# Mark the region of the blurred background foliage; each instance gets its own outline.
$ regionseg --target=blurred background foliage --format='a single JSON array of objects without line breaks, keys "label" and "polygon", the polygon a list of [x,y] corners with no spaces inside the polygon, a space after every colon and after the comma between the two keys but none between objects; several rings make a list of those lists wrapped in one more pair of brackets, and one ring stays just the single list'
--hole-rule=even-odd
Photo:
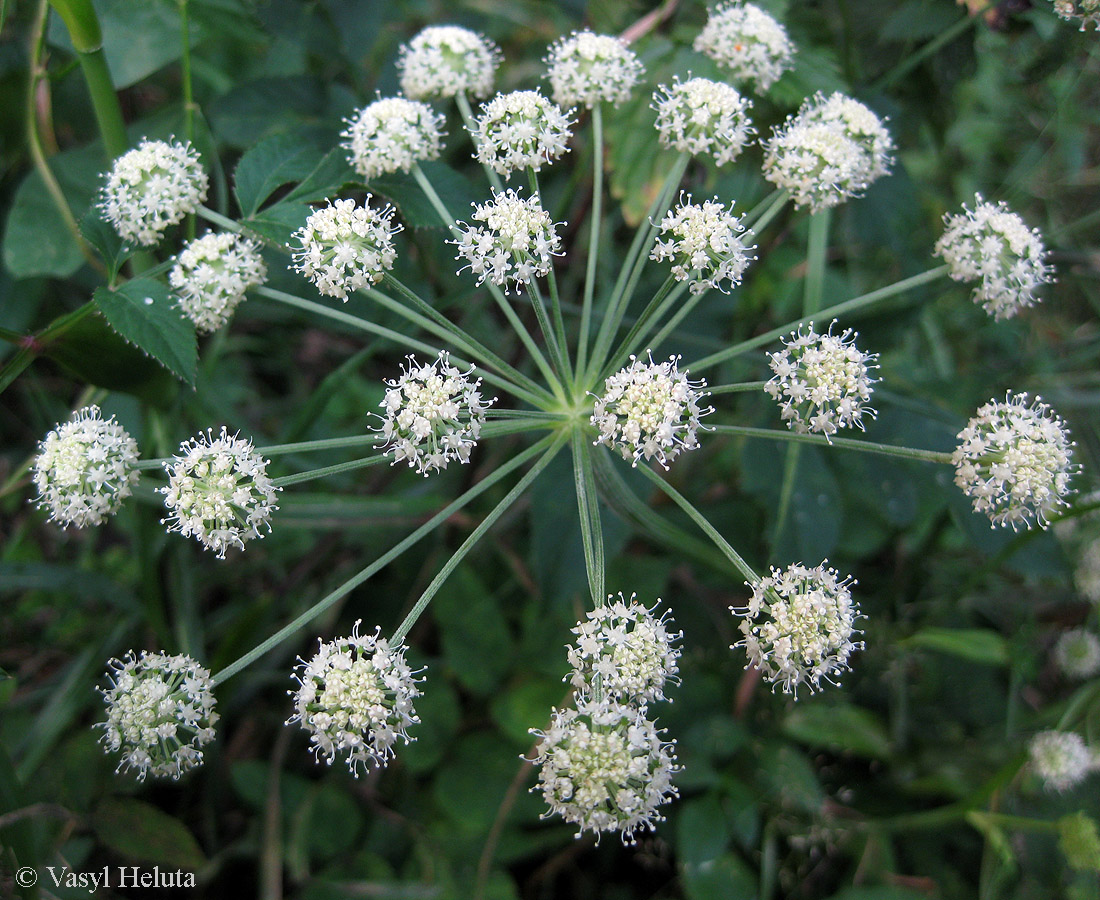
[{"label": "blurred background foliage", "polygon": [[[141,355],[94,316],[58,333],[47,330],[102,284],[32,170],[27,116],[38,117],[46,155],[78,222],[86,215],[106,163],[64,27],[52,16],[45,32],[44,83],[28,93],[38,2],[8,0],[0,47],[0,204],[4,210],[0,324],[9,336],[37,333],[42,354],[4,391],[0,422],[0,894],[14,865],[64,860],[79,870],[126,863],[195,870],[204,897],[323,898],[833,898],[837,900],[1100,897],[1095,827],[1100,811],[1096,777],[1074,796],[1046,795],[1020,765],[1027,738],[1091,697],[1084,733],[1100,731],[1095,684],[1073,690],[1048,661],[1059,630],[1097,619],[1071,580],[1081,548],[1100,534],[1084,513],[1047,532],[997,533],[972,514],[944,468],[804,447],[784,526],[777,530],[784,455],[778,444],[711,438],[668,475],[754,565],[829,561],[858,578],[866,643],[843,687],[793,703],[745,674],[728,608],[747,596],[739,580],[671,507],[660,510],[684,529],[668,543],[645,533],[622,497],[662,504],[638,474],[618,466],[607,483],[608,589],[666,600],[684,632],[681,685],[660,715],[685,767],[667,821],[635,847],[577,838],[531,794],[530,735],[566,697],[564,646],[584,606],[584,567],[569,464],[560,459],[454,576],[410,636],[410,662],[428,667],[417,738],[387,769],[358,780],[312,762],[302,733],[285,727],[291,662],[360,618],[390,630],[494,498],[473,505],[304,631],[219,689],[220,736],[204,767],[180,783],[138,785],[115,774],[93,731],[106,659],[134,647],[191,653],[216,671],[310,605],[515,451],[508,438],[483,443],[473,462],[428,479],[384,466],[283,492],[273,534],[225,563],[164,532],[149,488],[102,529],[62,533],[30,506],[27,467],[37,441],[74,407],[95,400],[127,426],[148,457],[165,456],[195,431],[224,423],[266,444],[360,433],[401,359],[396,348],[250,300],[227,329],[202,341],[190,385]],[[799,49],[797,66],[753,110],[762,136],[815,91],[845,90],[887,116],[899,150],[894,173],[834,215],[824,305],[928,269],[943,215],[974,195],[1005,201],[1043,231],[1060,279],[1038,310],[995,324],[955,284],[941,281],[858,318],[862,346],[882,353],[872,440],[947,450],[974,408],[1008,389],[1038,392],[1067,419],[1078,443],[1080,513],[1100,471],[1100,280],[1100,54],[1095,37],[1055,18],[1047,0],[957,4],[951,0],[762,2],[786,22]],[[209,205],[236,216],[233,174],[243,154],[281,160],[299,181],[336,145],[343,118],[375,97],[397,93],[396,48],[424,25],[452,22],[482,31],[502,46],[501,91],[539,84],[547,44],[580,25],[618,34],[654,11],[647,3],[513,0],[189,0],[198,143],[214,181]],[[107,57],[133,139],[183,133],[178,0],[99,0]],[[702,302],[667,348],[691,359],[800,315],[807,219],[789,211],[766,231],[743,288]],[[607,117],[612,208],[601,226],[620,249],[657,188],[670,158],[657,145],[648,89]],[[438,228],[407,227],[395,274],[504,356],[513,346],[480,293],[459,277]],[[637,44],[652,86],[675,73],[722,77],[690,44],[707,17],[703,2],[672,0],[644,23]],[[588,134],[581,128],[569,156],[542,179],[554,220],[581,223],[591,194]],[[693,164],[686,189],[751,207],[766,194],[756,147],[726,170]],[[450,197],[473,199],[486,192],[450,112]],[[739,394],[713,419],[774,426],[777,416],[766,396]],[[406,180],[374,184],[412,226],[430,221]],[[253,217],[268,235],[286,237],[304,217],[302,200]],[[707,376],[712,383],[767,376],[762,352]],[[276,475],[330,460],[279,458]],[[1052,823],[1049,828],[1010,828],[998,815]],[[298,284],[272,256],[272,285]],[[576,294],[577,266],[562,268],[564,295]],[[22,351],[0,343],[0,366]]]}]

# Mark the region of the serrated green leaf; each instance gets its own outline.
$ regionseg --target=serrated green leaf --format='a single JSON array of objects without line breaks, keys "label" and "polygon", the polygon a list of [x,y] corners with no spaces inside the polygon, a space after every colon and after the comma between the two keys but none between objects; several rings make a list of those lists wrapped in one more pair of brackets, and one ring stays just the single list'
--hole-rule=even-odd
[{"label": "serrated green leaf", "polygon": [[108,280],[113,281],[124,263],[133,255],[135,248],[127,247],[112,226],[102,218],[97,208],[93,206],[84,214],[79,223],[80,231],[91,247],[97,252],[107,268]]},{"label": "serrated green leaf", "polygon": [[206,859],[194,836],[186,825],[151,804],[132,798],[107,798],[93,813],[91,819],[92,828],[101,842],[128,859],[153,864],[158,864],[193,872],[205,864]]},{"label": "serrated green leaf", "polygon": [[1059,846],[1071,868],[1077,871],[1088,872],[1100,872],[1100,832],[1098,832],[1097,823],[1082,811],[1062,817],[1058,822],[1059,834]]},{"label": "serrated green leaf", "polygon": [[1008,644],[1004,637],[997,633],[986,629],[959,629],[928,627],[899,642],[900,646],[916,647],[941,652],[975,662],[991,665],[1007,665],[1009,661]]},{"label": "serrated green leaf", "polygon": [[284,201],[268,207],[241,223],[247,228],[269,241],[281,245],[288,244],[294,232],[301,228],[312,211],[311,207],[303,203],[289,202]]},{"label": "serrated green leaf", "polygon": [[304,139],[300,133],[279,133],[263,139],[242,156],[234,172],[234,188],[243,217],[248,218],[254,216],[268,198],[283,185],[302,181],[316,169],[322,157],[321,152]]},{"label": "serrated green leaf", "polygon": [[344,186],[358,179],[349,165],[344,148],[335,148],[327,153],[295,188],[287,194],[286,200],[297,202],[309,202],[321,199],[326,199],[337,192]]},{"label": "serrated green leaf", "polygon": [[151,279],[140,278],[126,283],[114,291],[101,287],[95,291],[94,300],[109,323],[120,335],[189,383],[194,384],[197,362],[197,346],[194,328],[179,312],[167,287]]},{"label": "serrated green leaf", "polygon": [[856,755],[874,759],[884,759],[890,755],[890,743],[885,728],[873,714],[864,709],[849,705],[814,705],[797,707],[784,721],[783,730],[786,735],[809,746],[850,752]]}]

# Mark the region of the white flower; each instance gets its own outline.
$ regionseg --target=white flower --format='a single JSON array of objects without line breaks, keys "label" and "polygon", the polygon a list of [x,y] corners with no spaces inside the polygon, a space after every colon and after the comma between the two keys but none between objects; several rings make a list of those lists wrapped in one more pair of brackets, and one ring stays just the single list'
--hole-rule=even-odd
[{"label": "white flower", "polygon": [[789,191],[796,205],[810,207],[814,212],[837,205],[852,197],[862,194],[870,184],[888,171],[893,143],[878,117],[865,106],[841,94],[835,94],[828,98],[818,94],[804,102],[797,115],[789,117],[765,144],[764,176],[774,184]]},{"label": "white flower", "polygon": [[672,86],[660,85],[654,96],[654,108],[657,112],[657,126],[663,146],[696,155],[710,155],[719,166],[734,161],[755,132],[747,114],[753,104],[728,85],[701,78],[692,78],[685,82],[675,81]]},{"label": "white flower", "polygon": [[748,255],[756,246],[747,246],[741,235],[746,233],[740,217],[733,214],[733,203],[727,210],[716,199],[692,205],[690,195],[681,195],[678,207],[667,213],[659,225],[660,231],[650,257],[656,261],[670,260],[672,273],[678,281],[689,281],[691,294],[700,294],[713,287],[727,294],[729,289],[738,285],[750,261],[756,257]]},{"label": "white flower", "polygon": [[1092,24],[1094,28],[1100,30],[1100,0],[1053,0],[1055,10],[1058,15],[1066,21],[1081,20],[1080,31],[1086,31],[1088,25]]},{"label": "white flower", "polygon": [[548,75],[554,100],[563,107],[579,104],[591,109],[602,101],[617,105],[627,100],[644,72],[643,67],[636,55],[621,38],[584,31],[561,38],[550,47],[545,61],[549,68]]},{"label": "white flower", "polygon": [[79,528],[100,524],[117,511],[126,497],[130,496],[139,476],[135,468],[138,456],[138,445],[113,417],[104,420],[98,407],[94,405],[75,411],[69,421],[56,427],[39,443],[39,452],[35,459],[33,480],[38,492],[37,507],[49,511],[50,519],[64,526],[72,525]]},{"label": "white flower", "polygon": [[1065,496],[1070,492],[1069,481],[1076,468],[1071,462],[1073,444],[1063,421],[1038,397],[1031,403],[1026,393],[1015,395],[1008,393],[1005,402],[991,401],[980,408],[957,438],[959,443],[951,458],[956,470],[955,482],[973,501],[974,511],[988,515],[993,525],[1030,527],[1032,516],[1045,528],[1048,515],[1060,506],[1066,505]]},{"label": "white flower", "polygon": [[1068,677],[1076,679],[1088,679],[1100,671],[1100,639],[1090,631],[1084,628],[1078,628],[1064,632],[1056,642],[1053,653],[1054,659],[1060,671]]},{"label": "white flower", "polygon": [[178,779],[184,772],[202,764],[202,747],[215,739],[214,726],[219,719],[212,690],[210,672],[189,656],[142,652],[139,658],[131,652],[124,658],[109,660],[109,687],[100,689],[107,705],[107,721],[99,724],[105,731],[102,740],[109,752],[123,751],[123,757],[116,771],[136,769],[138,780],[144,780],[147,774]]},{"label": "white flower", "polygon": [[1094,765],[1093,756],[1082,737],[1075,732],[1052,731],[1039,732],[1030,742],[1028,750],[1032,769],[1044,784],[1045,789],[1063,792],[1083,782]]},{"label": "white flower", "polygon": [[597,681],[602,695],[618,702],[642,705],[654,700],[664,700],[664,684],[670,680],[677,682],[679,649],[671,645],[682,637],[682,633],[670,631],[667,611],[658,617],[653,614],[660,600],[648,609],[635,601],[635,593],[626,601],[620,592],[617,602],[609,594],[607,604],[587,613],[586,619],[572,629],[578,640],[568,647],[568,660],[573,670],[570,677],[573,687],[585,697],[592,698]]},{"label": "white flower", "polygon": [[382,426],[378,429],[383,452],[393,456],[393,465],[405,459],[423,475],[446,468],[451,460],[467,463],[480,435],[486,411],[496,399],[484,400],[480,392],[481,379],[470,380],[471,370],[463,372],[450,364],[448,352],[441,352],[437,360],[421,367],[411,354],[400,378],[386,381],[388,389],[380,406],[386,408]]},{"label": "white flower", "polygon": [[794,47],[782,25],[769,15],[753,4],[733,2],[712,11],[703,30],[695,39],[694,48],[708,56],[729,70],[734,81],[738,83],[755,83],[758,92],[766,91],[791,65]]},{"label": "white flower", "polygon": [[398,62],[401,88],[408,97],[415,100],[452,97],[459,93],[481,98],[491,93],[495,71],[501,58],[500,49],[483,35],[458,26],[432,26],[422,30],[408,44],[401,47]]},{"label": "white flower", "polygon": [[303,227],[292,236],[300,245],[300,249],[293,251],[295,270],[309,277],[321,294],[347,300],[347,294],[381,281],[384,271],[392,267],[396,255],[392,237],[403,228],[392,223],[394,209],[389,204],[380,210],[370,206],[371,195],[367,194],[363,207],[357,206],[353,200],[344,199],[311,213]]},{"label": "white flower", "polygon": [[769,354],[773,376],[764,387],[765,391],[781,404],[783,419],[790,429],[799,433],[815,432],[830,437],[841,428],[854,426],[863,429],[863,415],[874,417],[876,411],[865,405],[871,394],[871,386],[874,382],[869,373],[875,366],[877,355],[862,353],[853,343],[858,334],[847,328],[839,335],[831,334],[835,319],[827,333],[818,336],[810,322],[808,334],[800,328],[783,341],[784,350]]},{"label": "white flower", "polygon": [[827,567],[825,562],[812,568],[796,563],[783,570],[772,568],[771,573],[751,586],[753,592],[746,609],[730,607],[731,612],[742,617],[739,628],[744,637],[730,648],[744,647],[751,664],[775,685],[782,684],[785,693],[797,692],[799,685],[807,684],[811,693],[821,689],[821,680],[833,683],[833,677],[850,668],[848,661],[852,652],[862,647],[862,642],[854,641],[856,619],[860,617],[858,606],[852,599],[850,588],[855,582],[850,578],[839,579],[837,570]]},{"label": "white flower", "polygon": [[1022,219],[1003,203],[995,204],[987,202],[978,193],[973,210],[965,206],[961,214],[949,214],[944,217],[945,231],[936,244],[935,253],[944,259],[954,281],[979,282],[974,288],[973,300],[997,320],[1012,317],[1021,310],[1040,302],[1036,292],[1041,286],[1054,281],[1052,267],[1048,265],[1041,236],[1037,229],[1029,229]]},{"label": "white flower", "polygon": [[541,767],[538,786],[550,810],[543,817],[553,814],[599,836],[605,831],[620,831],[624,843],[633,843],[636,830],[654,827],[654,823],[663,819],[657,808],[679,794],[670,779],[680,768],[676,763],[672,744],[661,739],[662,732],[646,717],[646,709],[612,702],[595,703],[581,700],[575,709],[554,710],[550,727],[544,732],[533,728],[530,732],[540,738],[534,762]]},{"label": "white flower", "polygon": [[153,141],[142,141],[139,146],[116,159],[107,178],[100,207],[105,216],[124,241],[149,246],[156,244],[165,230],[196,210],[207,196],[208,179],[200,164],[198,152],[188,143]]},{"label": "white flower", "polygon": [[276,487],[266,473],[268,461],[253,451],[251,442],[229,434],[224,426],[216,439],[210,430],[182,443],[178,455],[163,464],[169,478],[168,485],[158,490],[165,495],[165,504],[171,515],[161,522],[185,537],[193,536],[223,559],[228,548],[234,546],[243,549],[246,541],[263,536],[260,528],[270,529],[270,515],[278,508],[275,503]]},{"label": "white flower", "polygon": [[179,300],[179,306],[200,332],[212,332],[227,323],[249,288],[263,284],[267,274],[258,246],[252,241],[230,232],[207,234],[188,243],[178,257],[169,275],[169,282]]},{"label": "white flower", "polygon": [[366,181],[399,171],[408,172],[418,162],[438,158],[442,148],[444,118],[423,103],[402,98],[382,98],[370,104],[358,112],[354,118],[345,120],[349,126],[341,135],[346,141],[341,145],[349,151],[349,162]]},{"label": "white flower", "polygon": [[487,280],[508,290],[509,282],[514,283],[516,288],[550,272],[553,255],[560,255],[561,243],[550,215],[542,208],[538,194],[522,200],[513,189],[501,193],[494,191],[491,202],[475,205],[473,221],[485,223],[483,228],[459,223],[462,234],[460,240],[450,241],[458,247],[456,259],[469,261],[459,272],[468,268],[478,277],[479,286]]},{"label": "white flower", "polygon": [[413,702],[420,694],[416,674],[405,661],[406,646],[391,647],[376,628],[375,634],[359,635],[360,621],[356,621],[351,635],[327,643],[319,641],[318,651],[310,661],[299,659],[300,669],[293,674],[300,687],[290,693],[294,700],[295,713],[286,723],[299,722],[309,733],[315,755],[331,765],[338,753],[346,753],[346,762],[351,773],[358,777],[359,767],[384,766],[393,755],[398,737],[409,744],[408,727],[419,722]]},{"label": "white flower", "polygon": [[697,435],[701,417],[713,411],[710,407],[700,408],[699,403],[706,395],[706,381],[690,381],[678,368],[679,357],[673,355],[664,363],[643,362],[631,355],[631,364],[605,380],[604,394],[596,398],[591,422],[600,431],[595,443],[619,450],[624,459],[636,466],[640,459],[655,459],[664,468],[681,453],[699,446]]},{"label": "white flower", "polygon": [[567,152],[567,143],[570,137],[570,113],[563,113],[561,108],[534,90],[499,94],[484,106],[473,136],[478,160],[508,178],[514,170],[531,169],[539,172],[544,162],[551,162]]},{"label": "white flower", "polygon": [[1081,552],[1074,573],[1074,580],[1078,591],[1087,599],[1093,603],[1100,604],[1100,539],[1095,538],[1088,542]]}]

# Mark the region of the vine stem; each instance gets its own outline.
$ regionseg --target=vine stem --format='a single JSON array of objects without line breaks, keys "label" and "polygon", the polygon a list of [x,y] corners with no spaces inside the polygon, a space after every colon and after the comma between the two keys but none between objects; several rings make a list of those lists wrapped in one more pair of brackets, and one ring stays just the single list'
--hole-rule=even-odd
[{"label": "vine stem", "polygon": [[594,606],[598,608],[606,604],[605,551],[597,492],[590,449],[582,429],[578,428],[573,430],[572,445],[576,492],[585,560],[590,590]]},{"label": "vine stem", "polygon": [[674,165],[646,217],[639,225],[626,260],[617,280],[596,340],[596,345],[587,373],[590,378],[604,366],[614,333],[620,326],[646,262],[660,223],[671,204],[690,159],[690,154],[682,153]]},{"label": "vine stem", "polygon": [[493,524],[503,515],[555,457],[568,438],[568,432],[563,430],[556,435],[549,435],[531,449],[540,449],[549,443],[549,447],[532,467],[474,530],[454,553],[422,594],[408,614],[392,635],[391,645],[400,644],[450,575]]},{"label": "vine stem", "polygon": [[768,382],[764,381],[754,381],[716,386],[707,388],[707,394],[713,396],[725,394],[762,390]]},{"label": "vine stem", "polygon": [[587,347],[592,314],[595,282],[599,250],[599,239],[601,227],[603,183],[603,127],[601,106],[598,101],[592,108],[591,113],[593,132],[593,180],[588,253],[584,286],[580,332],[578,342],[578,359],[577,372],[583,372],[587,361]]},{"label": "vine stem", "polygon": [[714,432],[783,441],[789,441],[822,445],[845,449],[859,450],[889,456],[950,465],[952,464],[952,453],[946,452],[896,446],[855,439],[833,437],[829,438],[823,435],[798,433],[784,430],[732,425],[716,425],[710,427]]},{"label": "vine stem", "polygon": [[462,508],[499,481],[537,455],[552,441],[552,435],[515,456],[444,508],[400,542],[253,649],[218,672],[212,679],[214,686],[221,684],[290,637],[415,544]]},{"label": "vine stem", "polygon": [[694,362],[689,369],[696,371],[710,367],[767,344],[811,321],[837,317],[869,306],[880,301],[932,282],[947,275],[948,267],[944,265],[900,281],[894,284],[845,301],[811,315],[807,315]]},{"label": "vine stem", "polygon": [[754,584],[760,580],[758,575],[695,506],[678,491],[669,484],[648,465],[641,465],[637,468],[688,515],[747,580],[750,584]]},{"label": "vine stem", "polygon": [[[565,404],[565,395],[559,381],[542,352],[499,288],[490,282],[485,282],[486,287],[524,345],[549,385],[554,396],[560,402]],[[436,211],[445,227],[449,228],[454,237],[461,238],[461,232],[455,225],[456,220],[443,202],[418,163],[414,163],[411,170],[414,178]]]}]

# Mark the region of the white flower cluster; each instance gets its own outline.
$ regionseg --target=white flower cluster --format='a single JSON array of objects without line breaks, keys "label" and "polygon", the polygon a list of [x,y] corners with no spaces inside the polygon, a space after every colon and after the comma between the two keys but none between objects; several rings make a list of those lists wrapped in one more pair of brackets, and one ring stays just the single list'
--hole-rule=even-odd
[{"label": "white flower cluster", "polygon": [[142,652],[139,658],[130,653],[123,659],[113,659],[108,662],[110,686],[100,689],[107,705],[107,721],[100,724],[105,730],[102,740],[109,752],[124,752],[117,771],[136,769],[138,780],[144,780],[147,775],[178,779],[184,772],[202,764],[202,747],[213,740],[218,719],[209,671],[189,656]]},{"label": "white flower cluster", "polygon": [[660,85],[654,96],[654,108],[657,112],[657,128],[663,145],[690,154],[711,156],[717,165],[734,162],[755,131],[747,113],[753,104],[728,85],[702,78],[692,78],[682,83],[677,78],[672,86]]},{"label": "white flower cluster", "polygon": [[513,189],[500,193],[494,191],[491,202],[476,205],[472,220],[483,223],[485,227],[460,224],[462,238],[451,242],[458,247],[457,259],[469,262],[459,272],[469,268],[477,277],[479,286],[487,280],[508,290],[509,282],[514,283],[517,291],[535,278],[550,273],[553,255],[560,255],[561,243],[550,215],[542,208],[538,194],[522,200]]},{"label": "white flower cluster", "polygon": [[870,397],[874,381],[869,374],[878,355],[862,353],[855,345],[856,333],[847,328],[839,335],[832,334],[832,325],[827,333],[818,335],[810,322],[808,334],[800,328],[783,341],[783,350],[769,354],[773,375],[763,389],[782,406],[781,416],[790,429],[799,433],[819,433],[829,437],[844,427],[863,427],[863,415],[876,416],[875,410],[865,406]]},{"label": "white flower cluster", "polygon": [[1100,31],[1100,0],[1053,0],[1056,13],[1066,21],[1080,20],[1080,31],[1086,31],[1089,24]]},{"label": "white flower cluster", "polygon": [[704,380],[692,381],[678,369],[679,356],[672,356],[664,363],[644,362],[632,355],[630,365],[606,379],[603,395],[596,398],[591,422],[600,431],[594,445],[602,444],[620,452],[624,459],[636,466],[639,460],[655,459],[664,468],[682,452],[699,447],[697,435],[701,417],[713,411],[710,407],[700,408],[699,403],[706,395],[706,384]]},{"label": "white flower cluster", "polygon": [[248,289],[264,283],[267,271],[257,244],[233,232],[207,234],[188,243],[178,257],[169,275],[169,282],[179,301],[179,306],[199,332],[213,332],[228,322]]},{"label": "white flower cluster", "polygon": [[813,212],[838,205],[851,197],[860,195],[872,183],[888,171],[893,147],[892,139],[877,116],[863,104],[841,94],[834,94],[827,98],[819,93],[803,103],[796,115],[789,117],[765,144],[764,177],[777,186],[789,191],[796,205],[810,207]]},{"label": "white flower cluster", "polygon": [[1015,395],[1008,393],[1005,402],[991,401],[980,408],[957,438],[959,443],[951,458],[956,470],[955,482],[973,501],[974,511],[988,516],[994,525],[1030,527],[1032,516],[1045,528],[1048,514],[1066,503],[1064,497],[1070,492],[1069,481],[1076,468],[1071,462],[1073,444],[1063,421],[1038,397],[1031,403],[1026,393]]},{"label": "white flower cluster", "polygon": [[738,83],[755,83],[758,92],[766,91],[791,65],[794,47],[782,25],[768,14],[753,4],[733,2],[712,11],[703,30],[695,39],[694,47],[729,70],[734,81]]},{"label": "white flower cluster", "polygon": [[1042,285],[1053,282],[1053,268],[1046,263],[1046,252],[1038,229],[1029,229],[1022,219],[1002,202],[997,204],[986,202],[978,193],[973,210],[964,205],[962,213],[944,216],[945,231],[935,245],[935,253],[944,259],[954,281],[979,282],[974,289],[973,300],[997,320],[1008,318],[1039,302],[1036,292]]},{"label": "white flower cluster", "polygon": [[413,702],[419,695],[418,679],[405,660],[406,645],[392,648],[377,628],[374,634],[359,635],[360,621],[356,621],[351,635],[327,643],[319,641],[319,650],[308,663],[300,658],[301,667],[294,676],[299,683],[298,690],[289,692],[294,699],[295,713],[286,723],[299,722],[309,733],[315,754],[331,765],[337,754],[346,752],[346,762],[351,773],[358,777],[359,767],[384,766],[393,755],[398,737],[409,744],[408,727],[419,722]]},{"label": "white flower cluster", "polygon": [[821,679],[833,683],[833,677],[849,669],[848,660],[853,651],[862,647],[862,642],[852,640],[858,632],[854,622],[861,616],[849,589],[855,582],[849,577],[841,580],[836,570],[826,566],[827,560],[813,568],[798,563],[784,569],[772,568],[771,574],[750,585],[753,592],[746,609],[730,607],[731,612],[742,617],[739,627],[743,638],[730,648],[744,647],[750,663],[775,685],[782,684],[785,693],[796,693],[800,685],[807,684],[811,693],[821,689]]},{"label": "white flower cluster", "polygon": [[37,507],[49,512],[49,518],[63,526],[83,527],[100,524],[117,511],[126,497],[130,496],[139,476],[135,468],[138,457],[137,443],[112,416],[104,421],[98,407],[94,405],[75,411],[68,422],[60,424],[41,441],[34,463],[33,480],[38,492]]},{"label": "white flower cluster", "polygon": [[390,204],[379,210],[370,206],[371,195],[367,194],[364,206],[357,206],[352,199],[337,200],[329,206],[315,211],[307,219],[305,225],[291,236],[300,243],[300,249],[292,251],[296,270],[310,279],[321,294],[347,300],[347,294],[381,281],[384,272],[392,267],[396,254],[392,237],[403,228],[392,223],[394,211]]},{"label": "white flower cluster", "polygon": [[400,171],[407,172],[418,162],[435,159],[439,156],[442,148],[444,118],[424,103],[397,97],[379,99],[360,110],[354,118],[345,120],[349,127],[340,135],[347,140],[341,145],[349,151],[349,162],[366,181]]},{"label": "white flower cluster", "polygon": [[139,146],[116,159],[107,178],[100,207],[105,216],[124,241],[149,246],[156,244],[166,229],[194,212],[205,199],[209,181],[200,163],[198,152],[188,143],[153,141],[142,141]]},{"label": "white flower cluster", "polygon": [[1054,647],[1053,656],[1058,669],[1069,678],[1078,679],[1089,679],[1100,670],[1100,639],[1090,631],[1084,628],[1076,628],[1064,632],[1059,638]]},{"label": "white flower cluster", "polygon": [[1031,766],[1047,790],[1063,792],[1083,782],[1094,765],[1093,755],[1082,737],[1076,733],[1051,730],[1039,733],[1032,738],[1028,748]]},{"label": "white flower cluster", "polygon": [[402,91],[411,99],[446,98],[461,94],[468,94],[478,98],[487,96],[491,92],[495,73],[501,57],[499,47],[482,35],[459,26],[431,26],[422,30],[408,44],[401,47],[398,63]]},{"label": "white flower cluster", "polygon": [[464,372],[450,364],[448,352],[442,352],[431,364],[419,365],[411,354],[400,378],[386,381],[388,389],[380,405],[387,410],[379,431],[383,452],[393,456],[393,465],[404,460],[426,477],[433,471],[445,469],[451,460],[467,463],[480,435],[486,412],[496,399],[484,400],[479,389],[482,381],[469,379],[472,370]]},{"label": "white flower cluster", "polygon": [[541,767],[537,789],[541,791],[551,813],[598,835],[606,831],[620,831],[624,843],[633,842],[634,833],[641,828],[653,829],[654,823],[663,819],[657,809],[677,793],[671,778],[680,768],[676,763],[672,743],[662,741],[661,733],[642,708],[607,700],[599,702],[581,699],[575,709],[554,710],[547,731],[531,730],[540,738],[534,762]]},{"label": "white flower cluster", "polygon": [[551,162],[566,153],[572,123],[567,113],[536,90],[527,90],[500,94],[484,105],[473,136],[478,160],[508,178],[516,170],[540,170],[544,162]]},{"label": "white flower cluster", "polygon": [[590,109],[603,101],[617,105],[627,100],[645,70],[636,55],[623,40],[617,37],[584,31],[561,38],[550,47],[546,60],[554,100],[563,107],[582,105]]},{"label": "white flower cluster", "polygon": [[606,604],[588,612],[585,620],[572,629],[577,638],[576,644],[568,647],[568,660],[572,668],[571,685],[584,697],[593,697],[597,683],[603,696],[619,702],[643,705],[655,700],[664,700],[664,685],[670,680],[677,681],[679,649],[673,645],[683,634],[670,631],[667,611],[659,617],[653,615],[659,600],[649,609],[636,602],[634,593],[628,602],[620,592],[617,602],[610,594]]},{"label": "white flower cluster", "polygon": [[659,262],[666,260],[672,261],[671,270],[677,281],[688,281],[690,293],[697,295],[714,288],[726,293],[738,285],[750,261],[756,257],[748,255],[756,246],[747,246],[741,235],[746,232],[739,216],[732,214],[733,204],[727,209],[715,199],[696,204],[691,203],[691,196],[687,195],[686,202],[682,195],[678,207],[667,213],[659,225],[660,233],[649,258]]},{"label": "white flower cluster", "polygon": [[178,455],[164,464],[170,483],[158,490],[165,495],[165,504],[171,515],[161,522],[186,537],[193,536],[223,560],[229,547],[234,546],[243,549],[246,541],[263,536],[260,528],[270,529],[270,515],[278,508],[274,499],[279,489],[266,474],[267,460],[253,450],[251,442],[229,434],[224,426],[217,438],[209,431],[182,443]]}]

